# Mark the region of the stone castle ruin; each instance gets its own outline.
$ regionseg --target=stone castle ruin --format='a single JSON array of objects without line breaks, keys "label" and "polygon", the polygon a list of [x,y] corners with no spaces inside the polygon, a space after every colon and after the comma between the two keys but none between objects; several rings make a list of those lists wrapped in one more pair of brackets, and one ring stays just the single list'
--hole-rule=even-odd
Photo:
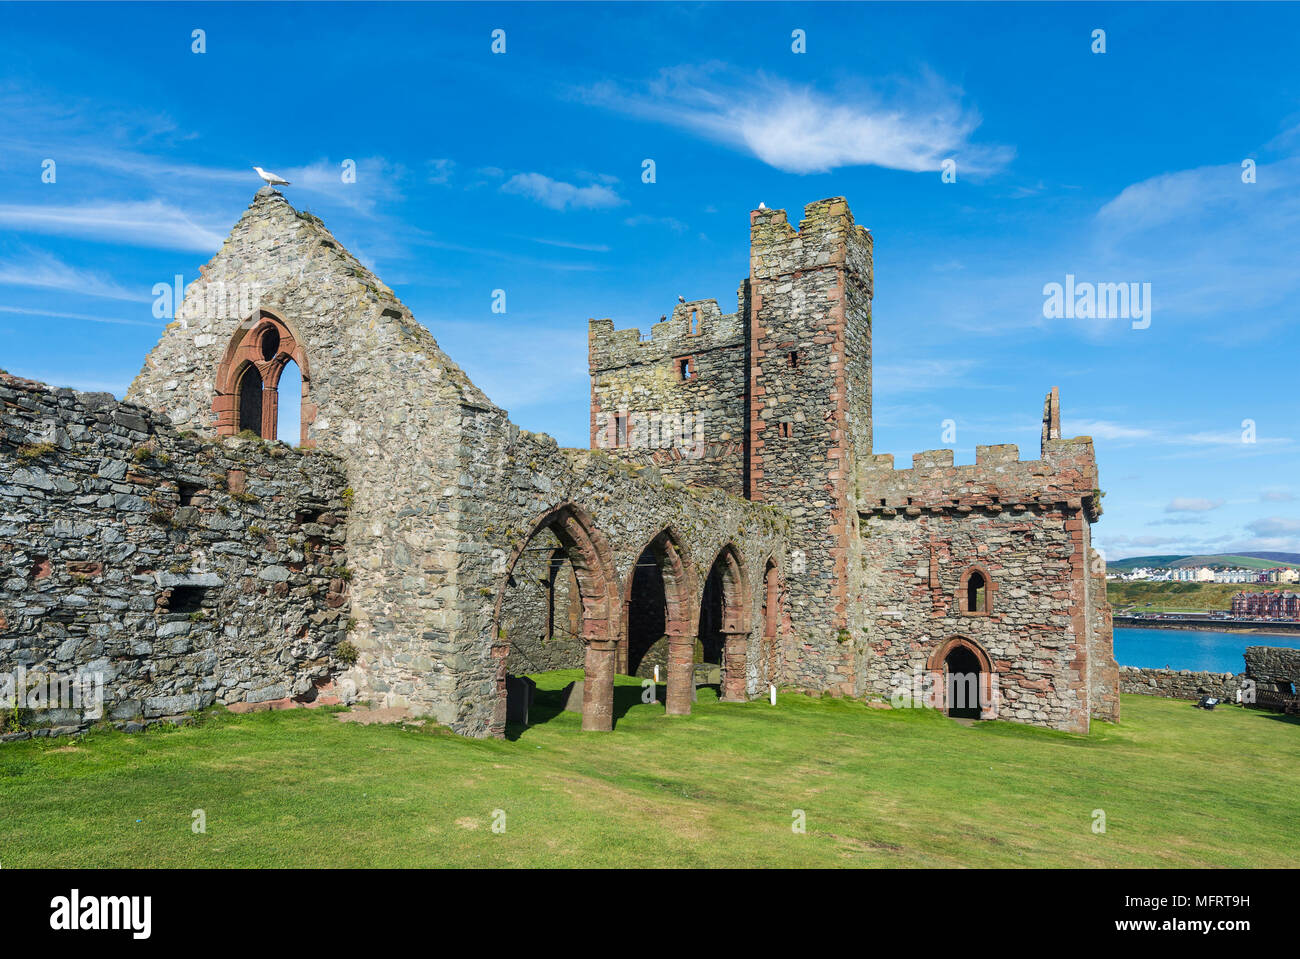
[{"label": "stone castle ruin", "polygon": [[[1089,543],[1101,500],[1091,440],[1061,438],[1056,390],[1047,396],[1040,460],[1021,460],[1014,445],[979,447],[975,465],[955,465],[951,449],[917,454],[908,470],[872,450],[871,381],[872,240],[839,197],[810,204],[797,230],[779,209],[751,213],[751,265],[732,315],[710,300],[678,303],[648,335],[590,321],[591,450],[561,449],[550,437],[518,429],[443,352],[392,291],[345,250],[320,221],[264,187],[186,296],[123,401],[0,377],[5,429],[0,439],[0,670],[101,672],[107,718],[129,729],[214,704],[280,704],[355,697],[432,718],[467,736],[504,735],[511,674],[582,667],[583,729],[612,729],[615,675],[666,676],[666,713],[689,714],[698,663],[713,664],[724,701],[765,695],[770,684],[811,692],[891,698],[919,676],[939,677],[931,703],[957,711],[943,676],[974,675],[998,696],[980,714],[1084,733],[1092,716],[1118,720],[1118,681],[1102,562]],[[301,405],[301,447],[271,443],[283,405]],[[280,396],[281,375],[291,361],[301,373],[302,396]]]}]

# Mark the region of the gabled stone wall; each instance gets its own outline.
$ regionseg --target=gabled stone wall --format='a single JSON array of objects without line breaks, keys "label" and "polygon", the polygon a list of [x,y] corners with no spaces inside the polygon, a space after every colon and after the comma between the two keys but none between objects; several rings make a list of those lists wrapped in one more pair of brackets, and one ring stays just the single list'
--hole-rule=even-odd
[{"label": "gabled stone wall", "polygon": [[[334,655],[347,634],[349,577],[345,551],[346,481],[335,458],[237,438],[218,444],[180,433],[152,413],[102,394],[76,393],[0,374],[0,674],[102,674],[105,719],[130,729],[214,704],[314,698],[316,687],[344,668]],[[94,719],[76,711],[40,710],[25,717],[29,727],[82,727]]]},{"label": "gabled stone wall", "polygon": [[[701,556],[733,537],[755,564],[783,555],[784,541],[772,514],[718,490],[691,490],[666,483],[656,470],[638,472],[614,456],[559,450],[551,440],[522,433],[473,385],[387,287],[350,255],[316,218],[294,210],[277,191],[264,188],[186,295],[186,305],[150,355],[127,397],[209,437],[222,422],[239,422],[236,409],[216,408],[219,382],[233,384],[230,358],[248,355],[243,339],[262,322],[281,325],[305,364],[303,407],[307,442],[337,455],[353,497],[346,524],[351,580],[352,639],[361,657],[346,677],[357,683],[361,698],[427,715],[467,735],[500,734],[504,720],[504,664],[510,645],[500,641],[494,617],[512,568],[516,541],[528,537],[539,515],[570,503],[590,516],[616,559],[598,572],[602,588],[618,595],[637,552],[674,521]],[[209,290],[255,289],[258,303],[248,313],[211,310]],[[624,619],[622,607],[611,601],[605,615],[611,629],[605,641],[616,642]],[[523,617],[538,621],[535,600]]]}]

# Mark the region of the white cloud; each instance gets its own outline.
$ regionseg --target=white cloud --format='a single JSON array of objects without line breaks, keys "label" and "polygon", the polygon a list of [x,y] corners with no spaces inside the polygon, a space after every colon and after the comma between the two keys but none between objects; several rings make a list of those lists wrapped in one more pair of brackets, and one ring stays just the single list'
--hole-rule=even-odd
[{"label": "white cloud", "polygon": [[1202,498],[1194,498],[1180,497],[1172,500],[1165,507],[1165,512],[1204,512],[1216,509],[1223,506],[1223,499],[1213,500]]},{"label": "white cloud", "polygon": [[1268,517],[1255,520],[1247,524],[1246,528],[1257,537],[1280,537],[1293,536],[1300,533],[1300,519],[1273,517]]},{"label": "white cloud", "polygon": [[665,69],[644,93],[632,93],[606,83],[578,91],[578,96],[591,103],[687,129],[710,139],[744,150],[776,169],[794,173],[823,173],[840,167],[869,165],[914,172],[939,170],[943,159],[955,158],[960,173],[984,174],[1007,165],[1015,152],[1008,147],[972,145],[971,136],[982,120],[977,112],[961,105],[962,94],[927,73],[919,82],[895,83],[892,93],[842,87],[832,95],[762,74],[744,75],[716,63]]},{"label": "white cloud", "polygon": [[529,197],[542,205],[555,210],[576,209],[599,209],[617,206],[626,203],[609,186],[598,183],[580,186],[556,180],[539,173],[523,173],[514,175],[501,186],[502,192]]},{"label": "white cloud", "polygon": [[0,224],[13,229],[48,234],[83,237],[96,240],[156,248],[209,252],[220,247],[224,239],[224,233],[197,223],[190,217],[165,202],[156,199],[151,201],[94,203],[78,206],[0,204]]},{"label": "white cloud", "polygon": [[663,226],[677,233],[684,233],[688,228],[687,224],[673,217],[661,217],[644,214],[639,214],[627,218],[623,221],[625,225],[633,227],[642,226]]},{"label": "white cloud", "polygon": [[[0,284],[58,290],[92,297],[128,301],[147,301],[152,298],[149,290],[131,290],[103,275],[71,266],[51,254],[37,251],[19,260],[0,261]],[[10,307],[9,312],[22,312]]]},{"label": "white cloud", "polygon": [[427,164],[427,181],[432,184],[443,185],[449,183],[455,164],[453,160],[444,158],[430,159]]}]

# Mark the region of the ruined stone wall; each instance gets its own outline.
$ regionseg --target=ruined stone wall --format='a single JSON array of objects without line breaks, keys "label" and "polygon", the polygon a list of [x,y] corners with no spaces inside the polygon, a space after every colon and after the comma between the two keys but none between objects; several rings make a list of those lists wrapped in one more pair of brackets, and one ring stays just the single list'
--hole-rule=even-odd
[{"label": "ruined stone wall", "polygon": [[458,512],[465,541],[458,578],[466,636],[472,638],[472,679],[463,685],[461,729],[480,735],[493,731],[497,656],[509,656],[510,628],[498,620],[496,605],[519,556],[526,556],[539,519],[564,504],[576,504],[588,517],[597,539],[608,549],[607,567],[598,575],[609,594],[582,597],[582,603],[602,627],[597,639],[621,644],[627,637],[627,604],[635,563],[650,542],[667,528],[678,536],[687,571],[688,608],[685,614],[694,635],[705,578],[724,545],[735,545],[746,573],[743,625],[748,637],[744,668],[744,691],[749,696],[758,692],[762,627],[760,615],[763,565],[771,557],[788,572],[784,521],[778,513],[716,489],[687,486],[665,478],[656,468],[632,465],[602,451],[562,449],[549,436],[517,430],[500,411],[475,410],[466,412],[464,456],[461,465]]},{"label": "ruined stone wall", "polygon": [[1252,646],[1245,649],[1246,674],[1256,682],[1258,687],[1263,690],[1291,695],[1300,690],[1300,650],[1282,647]]},{"label": "ruined stone wall", "polygon": [[870,366],[871,236],[855,223],[843,197],[810,203],[796,232],[782,210],[759,210],[751,214],[750,338],[751,358],[749,469],[751,499],[779,507],[791,517],[791,548],[799,550],[797,571],[788,581],[789,613],[799,649],[787,666],[786,681],[821,689],[857,692],[863,650],[849,637],[852,613],[849,602],[851,566],[857,563],[852,481],[857,458],[867,455],[871,445]]},{"label": "ruined stone wall", "polygon": [[352,614],[358,622],[351,639],[361,652],[356,668],[349,672],[363,697],[385,706],[410,707],[446,723],[456,723],[462,645],[455,576],[462,546],[455,515],[464,407],[495,409],[389,289],[349,253],[315,216],[294,210],[277,191],[264,187],[196,281],[188,286],[181,318],[170,325],[128,392],[128,399],[163,413],[177,426],[211,436],[218,422],[213,407],[216,379],[223,360],[251,329],[249,316],[237,309],[213,310],[211,289],[253,290],[258,306],[284,323],[305,352],[303,414],[308,441],[339,456],[355,498],[347,530],[352,569]]},{"label": "ruined stone wall", "polygon": [[[211,705],[314,696],[314,687],[345,667],[334,655],[348,628],[345,479],[335,458],[237,438],[217,445],[177,431],[164,419],[105,394],[78,393],[0,374],[0,674],[97,672],[104,677],[104,718],[129,729]],[[57,710],[29,715],[31,726],[84,726],[86,716]]]},{"label": "ruined stone wall", "polygon": [[592,383],[591,418],[591,446],[629,462],[656,465],[664,475],[683,483],[712,486],[743,495],[745,478],[746,394],[748,379],[747,344],[744,326],[745,286],[741,284],[741,313],[722,315],[714,299],[676,305],[670,318],[652,326],[650,339],[642,340],[638,329],[615,330],[610,319],[589,321],[589,359]]},{"label": "ruined stone wall", "polygon": [[[1003,699],[999,717],[1084,733],[1093,713],[1117,719],[1117,696],[1108,692],[1094,705],[1094,685],[1105,686],[1107,673],[1115,670],[1105,596],[1092,593],[1100,567],[1089,564],[1088,523],[1097,515],[1096,472],[1089,439],[1047,440],[1041,461],[1019,461],[1016,446],[977,447],[977,464],[955,467],[951,449],[917,453],[911,470],[893,470],[893,456],[876,455],[865,462],[857,477],[864,563],[855,605],[866,618],[860,625],[869,651],[865,685],[874,693],[889,696],[902,677],[926,668],[931,655],[955,635],[969,639],[985,650],[998,678]],[[971,570],[979,570],[988,580],[988,612],[969,612],[963,587]]]},{"label": "ruined stone wall", "polygon": [[1245,674],[1237,674],[1202,671],[1157,669],[1120,666],[1118,670],[1120,690],[1124,693],[1146,695],[1193,700],[1198,700],[1205,696],[1211,696],[1234,702]]}]

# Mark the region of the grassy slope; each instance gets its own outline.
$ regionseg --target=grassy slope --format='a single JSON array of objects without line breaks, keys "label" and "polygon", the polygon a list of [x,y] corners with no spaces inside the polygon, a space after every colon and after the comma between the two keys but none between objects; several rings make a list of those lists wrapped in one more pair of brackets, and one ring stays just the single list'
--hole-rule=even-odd
[{"label": "grassy slope", "polygon": [[1262,570],[1283,566],[1300,568],[1300,564],[1289,560],[1266,559],[1235,554],[1170,555],[1166,554],[1127,558],[1108,562],[1107,566],[1110,571],[1130,570],[1140,566],[1171,567],[1182,568],[1204,566],[1228,566]]},{"label": "grassy slope", "polygon": [[[1300,588],[1290,584],[1226,584],[1179,582],[1107,581],[1107,598],[1117,611],[1131,605],[1139,608],[1135,611],[1205,611],[1230,609],[1232,596],[1241,591],[1292,590]],[[1151,609],[1146,608],[1145,603],[1152,603]]]},{"label": "grassy slope", "polygon": [[[637,705],[638,687],[621,679],[618,729],[612,734],[582,734],[576,714],[562,714],[527,729],[514,741],[470,741],[439,730],[344,724],[323,710],[209,717],[198,726],[136,735],[97,732],[77,745],[36,741],[0,746],[0,844],[3,866],[452,866],[1063,865],[1293,865],[1300,838],[1294,798],[1300,790],[1300,768],[1294,761],[1300,726],[1278,716],[1228,707],[1207,713],[1182,702],[1126,695],[1122,725],[1097,724],[1088,738],[996,722],[966,728],[930,710],[873,710],[860,703],[784,694],[776,710],[764,702],[720,705],[704,692],[693,718],[668,719],[660,707]],[[794,808],[807,811],[807,835],[795,835],[789,826]],[[207,834],[191,833],[191,811],[206,810]],[[1105,835],[1092,833],[1092,811],[1101,808],[1109,819]],[[508,813],[505,834],[490,831],[492,810]],[[556,690],[572,673],[541,676],[543,686]],[[541,693],[536,712],[545,718],[555,694]]]}]

